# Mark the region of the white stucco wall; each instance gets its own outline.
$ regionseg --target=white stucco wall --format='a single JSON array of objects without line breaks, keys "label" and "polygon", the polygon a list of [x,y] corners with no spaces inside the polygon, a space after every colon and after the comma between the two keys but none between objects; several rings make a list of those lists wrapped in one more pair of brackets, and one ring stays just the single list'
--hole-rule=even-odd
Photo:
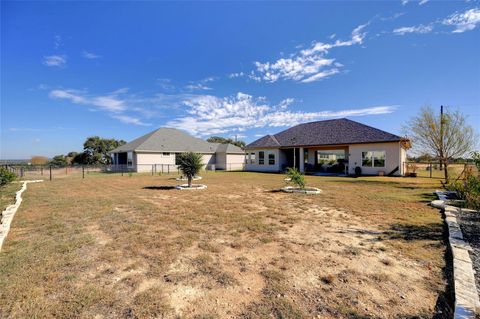
[{"label": "white stucco wall", "polygon": [[[401,147],[399,142],[394,142],[390,143],[382,143],[360,144],[349,145],[349,174],[355,174],[355,167],[360,166],[362,170],[362,174],[369,175],[378,175],[381,170],[386,174],[388,174],[398,166],[400,170],[393,175],[402,175],[402,164],[405,160],[405,153]],[[362,167],[362,152],[366,151],[385,151],[385,167]]]},{"label": "white stucco wall", "polygon": [[[279,149],[262,149],[258,150],[249,150],[248,153],[255,153],[255,164],[253,164],[249,163],[245,164],[245,169],[248,171],[260,171],[273,172],[277,172],[281,170],[281,160],[282,160],[279,156]],[[259,152],[264,150],[265,154],[265,158],[264,165],[260,165],[259,162]],[[275,156],[275,164],[273,165],[269,165],[268,162],[268,155],[270,154],[274,154]]]},{"label": "white stucco wall", "polygon": [[167,170],[167,165],[170,165],[170,170],[174,169],[173,165],[175,165],[175,154],[170,152],[170,155],[163,155],[163,153],[136,153],[136,160],[134,163],[137,172],[152,172],[152,165],[157,165],[157,167],[153,169],[160,173],[162,164],[164,165],[164,170]]},{"label": "white stucco wall", "polygon": [[245,161],[245,155],[243,154],[227,154],[226,157],[226,170],[239,170],[243,169]]},{"label": "white stucco wall", "polygon": [[[153,167],[154,171],[161,172],[163,164],[163,168],[164,172],[168,171],[168,167],[171,172],[177,171],[177,168],[175,164],[175,153],[171,152],[170,155],[163,155],[163,153],[143,153],[139,152],[134,154],[133,161],[133,165],[137,172],[152,172],[152,165],[157,165]],[[215,154],[202,154],[203,162],[206,166],[207,165],[215,164]]]}]

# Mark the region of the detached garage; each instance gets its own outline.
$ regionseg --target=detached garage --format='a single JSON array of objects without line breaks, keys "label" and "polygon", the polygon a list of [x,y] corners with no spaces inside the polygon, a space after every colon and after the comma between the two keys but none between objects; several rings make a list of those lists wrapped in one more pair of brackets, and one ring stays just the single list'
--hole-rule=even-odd
[{"label": "detached garage", "polygon": [[199,138],[194,137],[180,130],[172,128],[160,128],[156,130],[138,138],[113,150],[110,152],[113,164],[113,169],[140,172],[149,172],[153,169],[156,171],[171,169],[176,169],[177,158],[181,153],[188,152],[202,153],[205,169],[240,170],[244,168],[244,151],[240,148],[231,144],[223,144],[207,142]]}]

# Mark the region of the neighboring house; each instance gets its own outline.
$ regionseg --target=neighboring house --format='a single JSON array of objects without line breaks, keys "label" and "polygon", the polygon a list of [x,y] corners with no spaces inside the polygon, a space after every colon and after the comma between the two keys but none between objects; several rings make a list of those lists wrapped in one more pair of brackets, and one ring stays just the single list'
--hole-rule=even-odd
[{"label": "neighboring house", "polygon": [[404,163],[406,159],[406,148],[409,144],[405,138],[347,119],[335,119],[301,124],[288,129],[274,135],[267,135],[247,145],[245,149],[246,153],[246,170],[255,171],[266,171],[275,172],[282,171],[289,167],[296,167],[303,172],[312,172],[322,169],[321,162],[334,159],[338,162],[344,173],[355,174],[355,168],[360,167],[363,175],[404,175]]},{"label": "neighboring house", "polygon": [[215,169],[230,170],[239,170],[243,169],[244,163],[244,151],[235,145],[229,144],[210,143],[173,128],[160,128],[119,147],[110,152],[114,167],[121,168],[125,168],[129,171],[144,172],[157,171],[176,168],[178,161],[178,157],[181,153],[188,152],[194,152],[202,154],[204,163],[208,169],[212,169],[214,164]]}]

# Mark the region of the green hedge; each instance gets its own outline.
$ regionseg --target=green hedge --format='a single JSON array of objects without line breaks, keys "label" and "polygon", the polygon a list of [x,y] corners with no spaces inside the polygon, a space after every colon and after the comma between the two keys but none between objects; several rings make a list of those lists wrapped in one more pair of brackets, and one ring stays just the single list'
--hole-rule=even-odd
[{"label": "green hedge", "polygon": [[3,167],[1,167],[0,170],[0,187],[1,187],[15,180],[16,179],[16,175],[14,173]]}]

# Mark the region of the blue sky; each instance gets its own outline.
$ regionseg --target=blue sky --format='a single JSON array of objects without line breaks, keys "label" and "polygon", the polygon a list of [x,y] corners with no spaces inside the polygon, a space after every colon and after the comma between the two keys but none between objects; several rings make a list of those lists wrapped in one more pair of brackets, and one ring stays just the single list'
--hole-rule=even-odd
[{"label": "blue sky", "polygon": [[178,127],[204,139],[212,135],[236,136],[250,142],[264,134],[275,133],[298,123],[344,116],[400,135],[402,125],[424,105],[438,107],[443,104],[468,114],[470,123],[480,130],[480,5],[478,1],[404,1],[338,2],[206,2],[202,3],[116,2],[1,2],[1,158],[29,158],[33,155],[51,156],[81,149],[86,137],[94,135],[130,140],[162,126]]}]

